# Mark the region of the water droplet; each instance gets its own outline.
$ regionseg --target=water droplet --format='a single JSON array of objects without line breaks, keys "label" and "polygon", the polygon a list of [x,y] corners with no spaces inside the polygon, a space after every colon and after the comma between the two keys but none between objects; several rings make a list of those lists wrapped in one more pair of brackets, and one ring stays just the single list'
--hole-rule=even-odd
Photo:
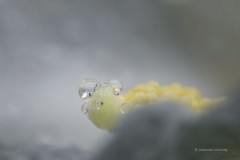
[{"label": "water droplet", "polygon": [[114,95],[116,95],[116,96],[120,94],[123,88],[123,86],[121,82],[117,80],[113,79],[111,80],[109,80],[104,83],[105,84],[112,86],[113,90],[112,90]]},{"label": "water droplet", "polygon": [[81,99],[86,100],[90,98],[95,91],[99,89],[100,85],[100,84],[97,80],[90,78],[89,79],[85,79],[81,81],[79,88],[79,94],[81,98]]},{"label": "water droplet", "polygon": [[113,87],[112,91],[115,96],[116,94],[116,96],[120,95],[121,91],[119,88]]},{"label": "water droplet", "polygon": [[89,105],[86,101],[81,107],[81,111],[85,114],[89,113],[88,112],[88,107]]},{"label": "water droplet", "polygon": [[97,99],[99,100],[96,100],[96,109],[98,110],[102,109],[101,108],[104,104],[104,103],[101,99]]},{"label": "water droplet", "polygon": [[123,114],[128,114],[130,112],[131,108],[131,107],[130,103],[125,102],[121,105],[120,110],[120,112]]}]

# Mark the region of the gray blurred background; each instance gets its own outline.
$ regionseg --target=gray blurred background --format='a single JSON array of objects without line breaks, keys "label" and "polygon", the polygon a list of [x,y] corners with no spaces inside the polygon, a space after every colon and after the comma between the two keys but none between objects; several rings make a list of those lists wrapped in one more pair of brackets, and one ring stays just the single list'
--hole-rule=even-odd
[{"label": "gray blurred background", "polygon": [[80,108],[82,104],[77,92],[79,83],[83,79],[91,77],[103,82],[110,78],[116,78],[123,82],[125,92],[137,84],[146,82],[150,80],[156,80],[162,85],[178,82],[188,86],[194,86],[200,89],[206,97],[214,97],[223,96],[230,92],[238,86],[240,79],[239,71],[240,67],[240,1],[236,0],[161,0],[156,1],[138,0],[126,0],[116,1],[104,0],[100,1],[94,0],[0,0],[0,144],[0,148],[29,147],[40,145],[47,145],[60,147],[71,146],[76,146],[85,151],[95,152],[113,135],[97,128],[81,113]]}]

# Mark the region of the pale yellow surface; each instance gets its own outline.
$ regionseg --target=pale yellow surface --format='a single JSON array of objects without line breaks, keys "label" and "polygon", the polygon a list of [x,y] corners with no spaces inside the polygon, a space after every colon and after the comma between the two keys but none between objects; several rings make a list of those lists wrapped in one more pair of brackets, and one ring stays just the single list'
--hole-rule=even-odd
[{"label": "pale yellow surface", "polygon": [[134,108],[135,107],[142,105],[146,106],[150,104],[159,103],[163,101],[168,101],[176,103],[181,104],[188,107],[193,112],[197,113],[201,112],[210,107],[214,106],[219,103],[223,101],[224,101],[225,98],[218,98],[214,99],[204,98],[198,89],[191,87],[185,87],[178,83],[167,86],[165,86],[161,87],[157,82],[152,81],[146,84],[142,84],[135,87],[126,94],[122,96],[127,100],[130,101]]}]

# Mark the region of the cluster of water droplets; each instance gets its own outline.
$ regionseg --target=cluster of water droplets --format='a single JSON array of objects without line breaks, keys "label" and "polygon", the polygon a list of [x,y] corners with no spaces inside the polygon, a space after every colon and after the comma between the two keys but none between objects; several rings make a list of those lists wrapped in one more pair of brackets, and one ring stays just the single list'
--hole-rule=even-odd
[{"label": "cluster of water droplets", "polygon": [[88,108],[90,101],[90,99],[94,93],[95,92],[99,89],[101,85],[97,80],[90,78],[82,80],[79,86],[79,88],[78,92],[80,97],[84,102],[81,108],[81,111],[85,114],[89,113],[88,112]]},{"label": "cluster of water droplets", "polygon": [[[101,87],[101,84],[96,80],[92,78],[88,78],[81,81],[79,87],[79,94],[80,98],[84,101],[83,105],[81,107],[81,111],[85,114],[87,114],[89,110],[88,105],[89,107],[91,98],[96,91]],[[111,80],[105,81],[103,85],[109,85],[112,87],[112,91],[115,96],[116,96],[120,95],[121,91],[122,91],[123,87],[122,83],[117,80],[113,80],[115,79]],[[96,102],[96,109],[99,110],[104,103],[101,99],[98,99]]]}]

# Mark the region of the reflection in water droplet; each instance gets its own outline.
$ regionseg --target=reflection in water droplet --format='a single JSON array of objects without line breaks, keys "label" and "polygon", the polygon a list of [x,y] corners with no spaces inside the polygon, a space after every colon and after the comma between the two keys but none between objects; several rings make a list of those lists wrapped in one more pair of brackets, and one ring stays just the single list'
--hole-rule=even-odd
[{"label": "reflection in water droplet", "polygon": [[81,111],[85,114],[89,113],[88,112],[88,105],[89,105],[86,101],[81,107]]},{"label": "reflection in water droplet", "polygon": [[114,95],[118,96],[119,94],[120,96],[121,90],[119,88],[113,87],[113,91],[112,89]]},{"label": "reflection in water droplet", "polygon": [[121,82],[117,80],[113,79],[111,80],[109,80],[104,83],[104,84],[111,85],[113,89],[113,94],[117,96],[118,95],[120,94],[123,88],[123,86]]},{"label": "reflection in water droplet", "polygon": [[130,103],[125,102],[121,105],[120,110],[120,112],[123,114],[128,114],[130,112],[131,108],[131,107]]},{"label": "reflection in water droplet", "polygon": [[96,100],[96,109],[99,110],[100,110],[104,103],[101,99],[97,99],[99,100]]},{"label": "reflection in water droplet", "polygon": [[90,98],[95,91],[99,89],[100,85],[100,83],[94,79],[90,78],[88,79],[82,80],[79,87],[79,94],[82,100],[86,100]]}]

